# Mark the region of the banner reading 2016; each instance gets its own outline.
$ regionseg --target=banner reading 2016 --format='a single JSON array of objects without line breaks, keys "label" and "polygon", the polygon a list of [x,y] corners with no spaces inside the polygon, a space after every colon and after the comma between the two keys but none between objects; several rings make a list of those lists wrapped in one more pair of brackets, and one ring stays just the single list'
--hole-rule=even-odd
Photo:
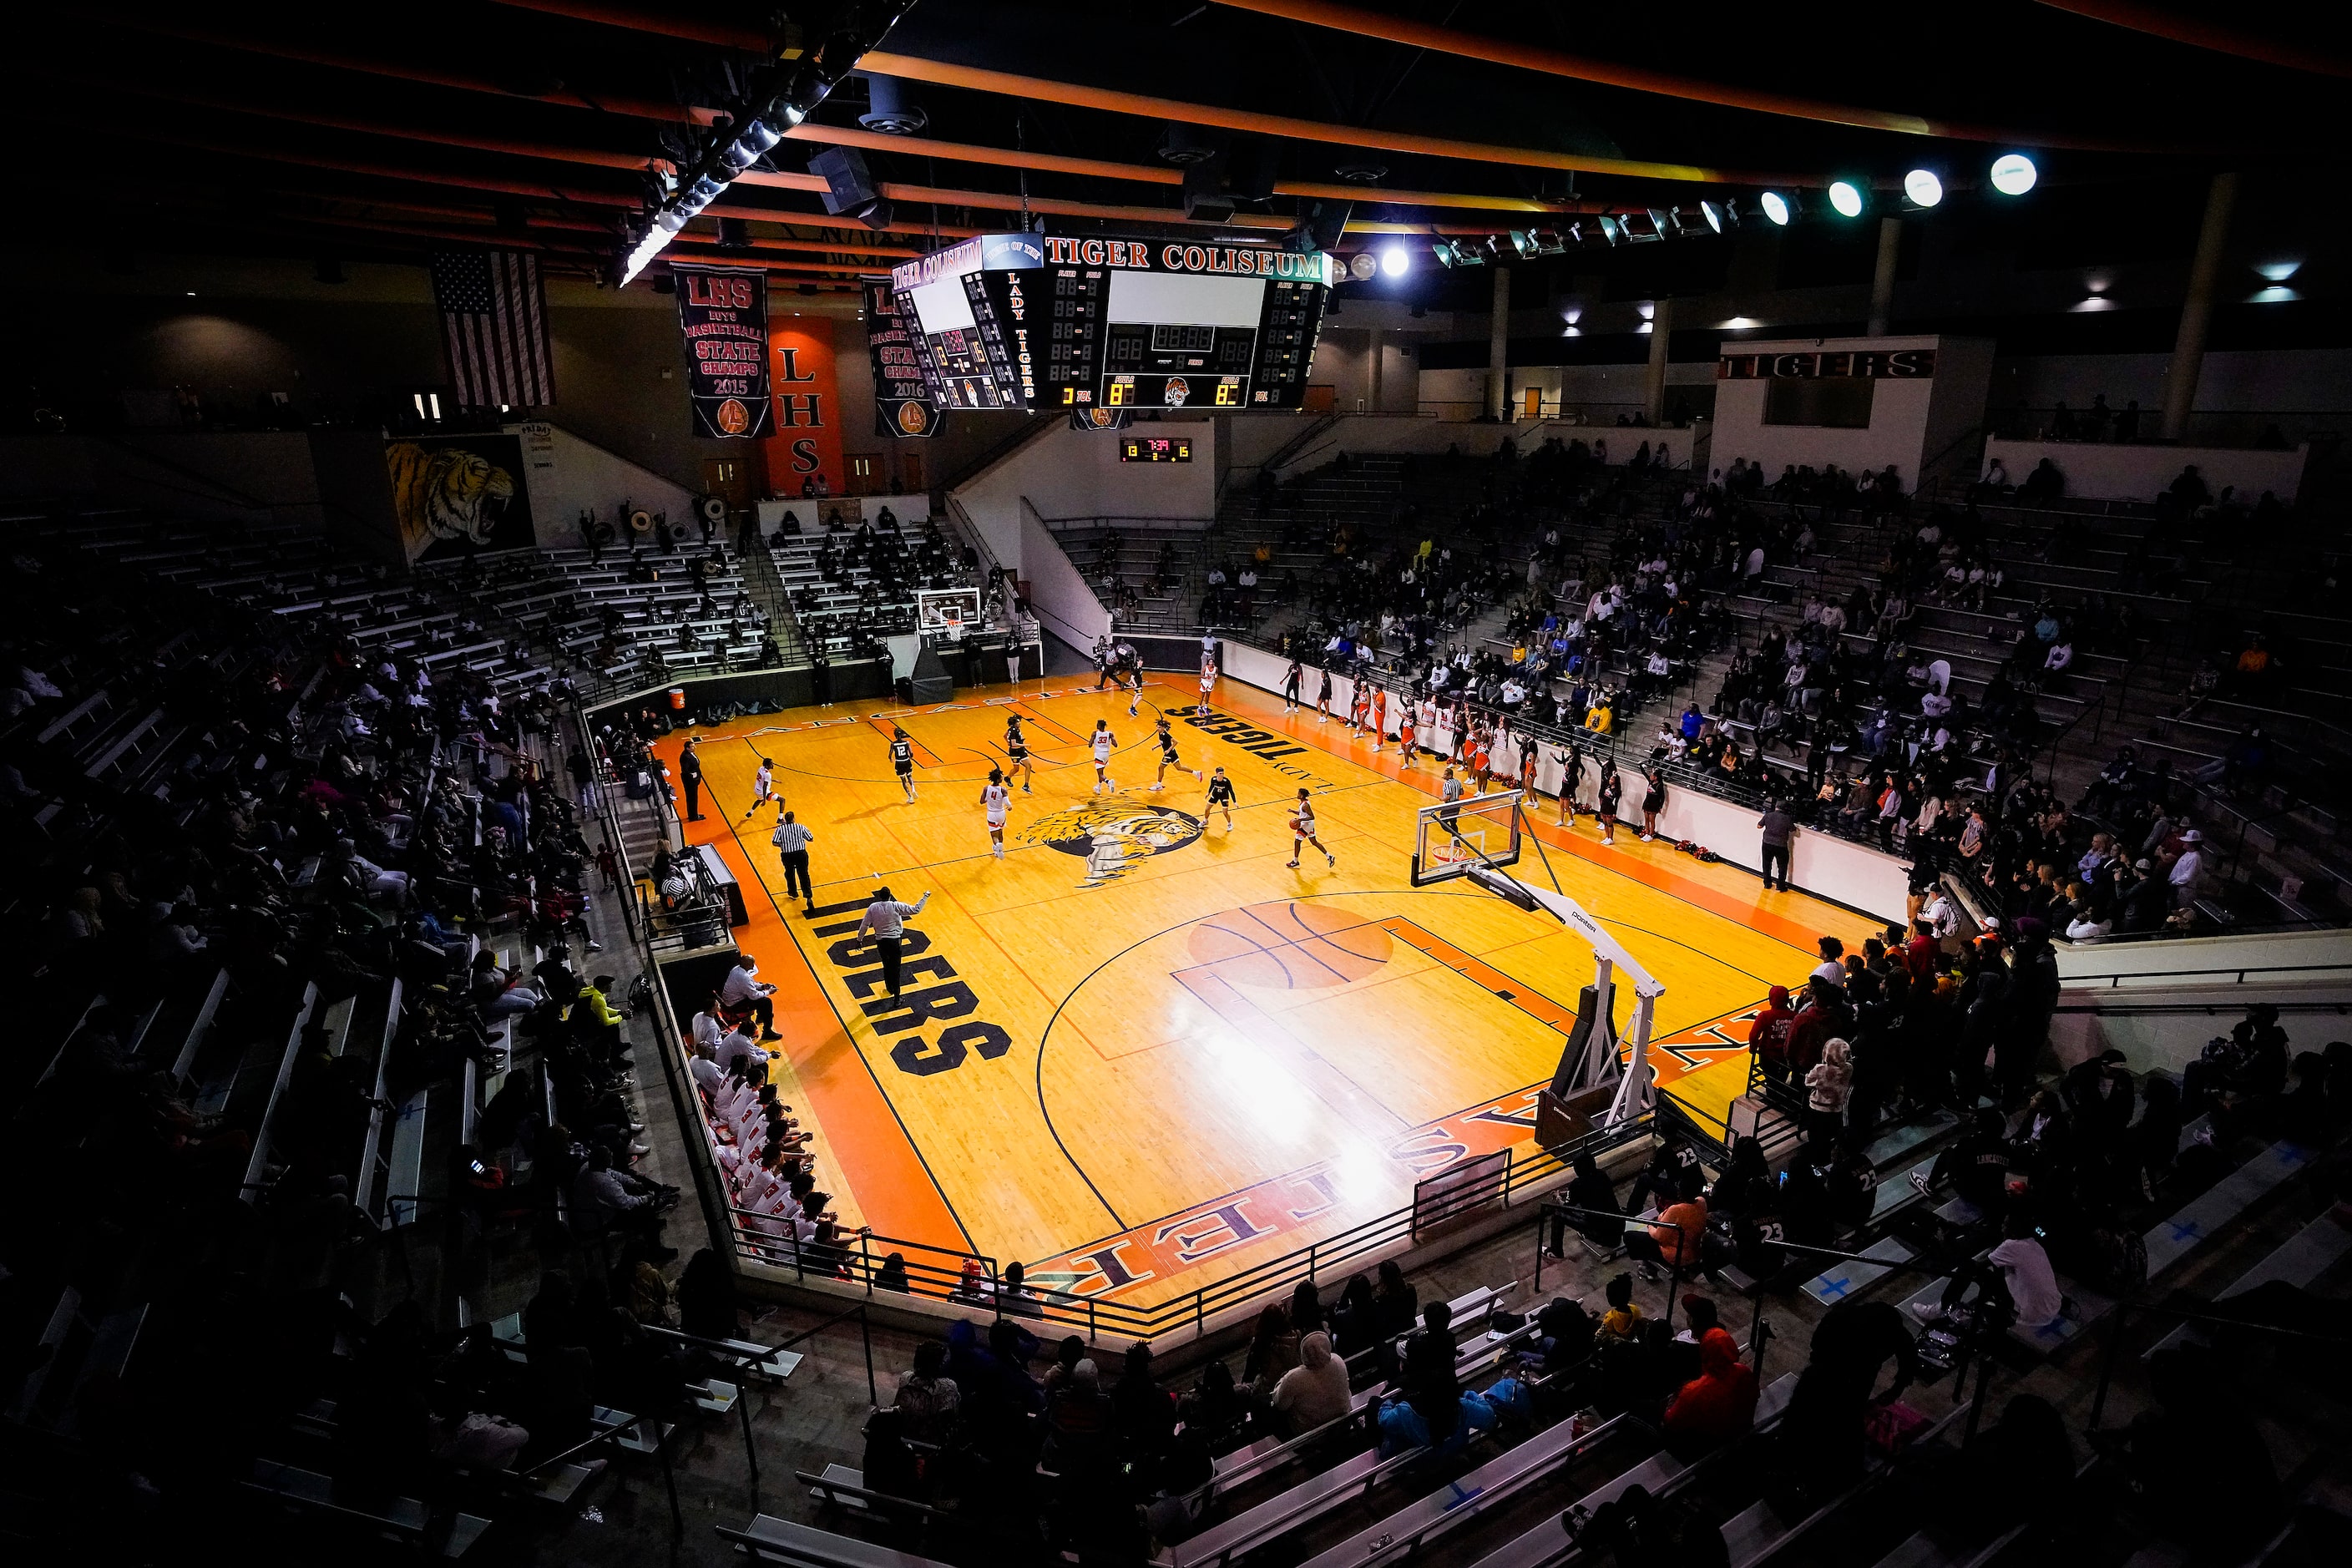
[{"label": "banner reading 2016", "polygon": [[773,433],[768,361],[766,277],[763,272],[674,264],[682,332],[687,351],[688,388],[697,436],[708,437],[767,437]]}]

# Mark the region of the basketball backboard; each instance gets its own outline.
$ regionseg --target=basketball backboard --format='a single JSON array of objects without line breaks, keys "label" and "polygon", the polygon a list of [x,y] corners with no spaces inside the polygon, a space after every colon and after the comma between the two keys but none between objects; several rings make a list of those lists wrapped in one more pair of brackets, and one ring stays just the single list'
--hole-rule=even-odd
[{"label": "basketball backboard", "polygon": [[1412,863],[1411,884],[1417,887],[1465,877],[1475,867],[1499,868],[1514,864],[1520,858],[1523,824],[1520,795],[1516,789],[1422,807],[1416,814],[1416,837]]},{"label": "basketball backboard", "polygon": [[920,632],[959,642],[966,634],[982,629],[984,624],[979,591],[973,587],[942,590],[918,590],[916,596]]}]

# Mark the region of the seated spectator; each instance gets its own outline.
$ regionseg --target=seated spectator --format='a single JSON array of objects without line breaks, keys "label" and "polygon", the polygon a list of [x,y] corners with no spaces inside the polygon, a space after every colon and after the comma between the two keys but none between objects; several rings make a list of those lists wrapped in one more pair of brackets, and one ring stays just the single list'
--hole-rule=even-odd
[{"label": "seated spectator", "polygon": [[1284,1374],[1275,1388],[1270,1405],[1284,1431],[1294,1436],[1345,1416],[1351,1405],[1346,1365],[1332,1353],[1328,1335],[1318,1331],[1306,1333],[1299,1341],[1299,1364]]},{"label": "seated spectator", "polygon": [[1671,1448],[1685,1459],[1740,1436],[1752,1426],[1758,1396],[1758,1381],[1752,1369],[1740,1361],[1734,1338],[1719,1326],[1706,1330],[1698,1341],[1701,1371],[1698,1377],[1684,1384],[1664,1411],[1663,1427]]}]

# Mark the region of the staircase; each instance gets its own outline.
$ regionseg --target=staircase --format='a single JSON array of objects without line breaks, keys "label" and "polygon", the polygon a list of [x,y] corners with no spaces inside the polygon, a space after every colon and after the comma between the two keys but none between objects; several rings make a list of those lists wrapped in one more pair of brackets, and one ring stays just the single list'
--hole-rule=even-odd
[{"label": "staircase", "polygon": [[738,554],[747,594],[767,616],[781,660],[786,664],[806,663],[805,642],[784,586],[767,546],[762,542]]}]

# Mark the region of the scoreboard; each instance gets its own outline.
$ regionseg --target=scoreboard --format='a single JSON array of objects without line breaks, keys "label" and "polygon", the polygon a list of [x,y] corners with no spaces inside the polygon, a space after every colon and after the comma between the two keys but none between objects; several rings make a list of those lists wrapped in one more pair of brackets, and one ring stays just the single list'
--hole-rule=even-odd
[{"label": "scoreboard", "polygon": [[1330,257],[1247,247],[1013,234],[978,236],[893,269],[890,286],[919,330],[912,337],[925,382],[941,405],[970,409],[1018,408],[1034,412],[1130,409],[1297,410],[1302,407],[1318,334],[1336,272]]}]

